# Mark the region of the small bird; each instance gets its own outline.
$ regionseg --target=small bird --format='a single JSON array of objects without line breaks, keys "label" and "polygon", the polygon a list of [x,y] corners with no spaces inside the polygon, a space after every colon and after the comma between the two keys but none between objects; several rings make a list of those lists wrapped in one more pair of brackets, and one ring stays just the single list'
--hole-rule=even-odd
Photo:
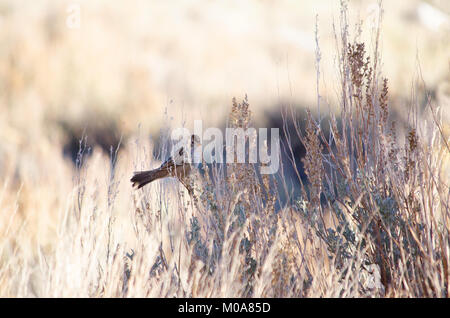
[{"label": "small bird", "polygon": [[[138,189],[153,181],[161,178],[170,177],[175,177],[184,185],[190,190],[187,186],[185,179],[190,173],[192,169],[191,163],[186,162],[186,151],[185,147],[182,147],[176,151],[173,157],[169,157],[159,168],[153,170],[134,172],[133,177],[129,180],[133,183],[133,187],[137,186],[137,190]],[[195,135],[191,135],[191,152],[193,153],[196,148],[201,145],[199,136]],[[191,153],[191,159],[193,156]]]}]

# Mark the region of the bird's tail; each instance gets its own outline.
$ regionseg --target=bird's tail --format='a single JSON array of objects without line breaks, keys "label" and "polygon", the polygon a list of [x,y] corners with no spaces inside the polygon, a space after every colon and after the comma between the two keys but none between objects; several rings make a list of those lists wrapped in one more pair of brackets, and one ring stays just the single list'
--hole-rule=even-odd
[{"label": "bird's tail", "polygon": [[162,169],[157,169],[153,170],[136,172],[135,171],[133,177],[129,180],[133,183],[133,187],[137,186],[138,189],[151,182],[157,179],[168,176],[167,175],[167,171]]}]

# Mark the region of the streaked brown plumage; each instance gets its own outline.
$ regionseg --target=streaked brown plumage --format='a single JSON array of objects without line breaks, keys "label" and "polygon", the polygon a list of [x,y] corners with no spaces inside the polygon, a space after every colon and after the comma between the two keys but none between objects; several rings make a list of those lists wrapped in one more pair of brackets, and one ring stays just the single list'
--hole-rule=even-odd
[{"label": "streaked brown plumage", "polygon": [[[188,176],[191,171],[191,164],[184,162],[185,154],[185,148],[183,147],[176,152],[174,156],[167,159],[159,168],[152,170],[136,172],[135,171],[133,177],[129,180],[133,183],[133,187],[137,186],[138,189],[153,181],[161,178],[170,177],[176,177],[180,181],[186,186],[184,179]],[[192,134],[191,139],[191,152],[200,144],[200,140],[198,136]]]}]

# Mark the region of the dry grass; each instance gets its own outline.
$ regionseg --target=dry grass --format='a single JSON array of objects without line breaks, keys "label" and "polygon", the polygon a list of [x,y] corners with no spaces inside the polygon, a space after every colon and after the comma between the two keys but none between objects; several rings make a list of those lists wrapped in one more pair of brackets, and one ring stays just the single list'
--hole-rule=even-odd
[{"label": "dry grass", "polygon": [[[152,106],[152,96],[144,94],[146,75],[131,70],[129,80],[138,90],[137,95],[114,95],[107,86],[121,87],[122,83],[105,79],[115,72],[107,67],[114,64],[120,72],[130,65],[103,61],[105,83],[93,79],[94,88],[88,92],[59,78],[68,73],[76,77],[80,61],[42,65],[34,60],[33,47],[43,45],[37,38],[34,42],[15,40],[18,46],[26,43],[27,47],[4,53],[11,59],[0,70],[4,75],[2,101],[9,117],[1,115],[0,176],[3,181],[0,191],[0,297],[371,297],[449,297],[449,247],[450,157],[449,142],[434,99],[426,100],[428,117],[421,114],[415,101],[420,93],[413,89],[407,133],[403,141],[392,118],[391,81],[386,80],[381,70],[380,25],[374,30],[372,46],[366,45],[358,31],[350,37],[345,3],[336,30],[334,51],[337,55],[338,91],[338,114],[328,108],[320,79],[309,81],[316,98],[321,119],[308,112],[305,129],[297,122],[296,109],[290,106],[281,110],[286,126],[292,122],[294,131],[284,131],[289,138],[284,150],[292,157],[283,166],[294,163],[296,154],[290,150],[291,141],[300,140],[307,150],[303,162],[307,180],[302,180],[295,163],[301,194],[295,197],[283,169],[275,176],[260,176],[258,166],[249,164],[203,165],[203,173],[194,175],[195,196],[191,198],[180,184],[170,179],[155,182],[139,191],[134,191],[128,181],[131,171],[156,165],[153,156],[155,146],[137,134],[131,134],[107,155],[98,147],[90,148],[81,138],[75,165],[60,152],[66,136],[59,129],[69,129],[75,119],[85,123],[94,115],[69,106],[67,113],[58,106],[72,90],[75,101],[85,105],[103,102],[92,109],[113,121],[133,112],[118,129],[128,130],[147,109],[138,106],[139,101]],[[240,103],[233,99],[228,126],[250,128],[253,118],[246,98]],[[69,48],[55,40],[55,52]],[[157,157],[164,158],[168,150],[163,147]],[[45,76],[58,86],[44,85]],[[162,133],[161,144],[167,144],[167,134]],[[30,65],[53,71],[28,69]],[[121,103],[133,106],[125,111]],[[318,53],[316,67],[322,66]],[[160,109],[153,109],[162,118]],[[91,63],[97,59],[86,56]],[[67,55],[54,53],[57,58]],[[72,62],[76,67],[66,69]],[[92,120],[94,126],[103,124]]]}]

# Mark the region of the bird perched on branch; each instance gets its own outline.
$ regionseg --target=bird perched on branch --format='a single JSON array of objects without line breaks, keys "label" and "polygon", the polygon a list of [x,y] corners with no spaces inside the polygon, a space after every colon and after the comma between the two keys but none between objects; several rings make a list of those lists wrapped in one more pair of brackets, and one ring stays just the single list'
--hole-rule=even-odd
[{"label": "bird perched on branch", "polygon": [[[191,190],[186,180],[192,169],[192,163],[187,161],[188,156],[187,156],[189,149],[185,149],[188,147],[182,147],[176,151],[173,156],[168,158],[159,168],[153,170],[134,172],[133,177],[129,180],[133,183],[133,187],[137,187],[138,189],[155,180],[167,177],[176,177],[188,190],[191,194]],[[199,136],[193,134],[190,139],[190,148],[191,154],[190,158],[194,158],[193,153],[196,148],[201,145]]]}]

